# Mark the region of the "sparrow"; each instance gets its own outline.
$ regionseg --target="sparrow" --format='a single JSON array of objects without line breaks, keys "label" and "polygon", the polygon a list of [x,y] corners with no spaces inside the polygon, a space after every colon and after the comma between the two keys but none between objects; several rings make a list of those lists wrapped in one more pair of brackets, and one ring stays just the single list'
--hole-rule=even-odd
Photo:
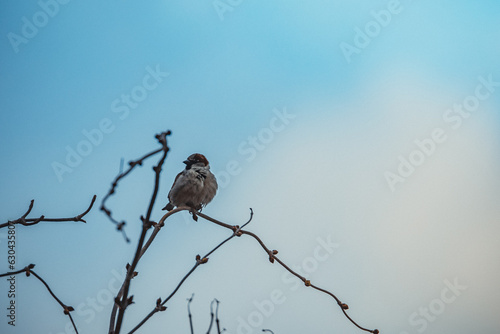
[{"label": "sparrow", "polygon": [[216,179],[214,175],[210,170],[209,163],[205,156],[198,153],[190,155],[183,163],[187,165],[184,170],[177,175],[171,188],[168,195],[169,203],[162,209],[170,211],[175,207],[186,205],[198,211],[208,204],[214,197],[218,187]]}]

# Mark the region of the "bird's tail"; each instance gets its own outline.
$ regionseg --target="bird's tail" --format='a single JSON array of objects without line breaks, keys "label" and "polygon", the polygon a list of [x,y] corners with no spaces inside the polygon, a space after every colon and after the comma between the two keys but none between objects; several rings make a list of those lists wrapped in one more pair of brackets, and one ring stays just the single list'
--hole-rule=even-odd
[{"label": "bird's tail", "polygon": [[162,210],[164,210],[171,211],[174,207],[174,205],[173,204],[169,202]]}]

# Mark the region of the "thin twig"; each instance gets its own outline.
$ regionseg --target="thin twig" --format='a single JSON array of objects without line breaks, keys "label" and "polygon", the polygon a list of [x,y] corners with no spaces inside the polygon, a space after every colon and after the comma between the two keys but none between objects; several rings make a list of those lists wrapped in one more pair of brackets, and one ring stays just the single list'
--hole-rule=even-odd
[{"label": "thin twig", "polygon": [[219,306],[220,302],[216,299],[215,298],[216,304],[216,319],[217,333],[220,334],[221,334],[220,323],[218,315]]},{"label": "thin twig", "polygon": [[39,280],[46,288],[50,294],[60,305],[63,309],[64,314],[68,315],[70,319],[76,334],[78,334],[78,331],[70,312],[75,310],[72,306],[65,305],[53,292],[50,287],[37,273],[32,270],[35,266],[34,264],[30,264],[22,269],[16,271],[0,274],[0,277],[13,276],[25,272],[27,277],[31,275],[31,274]]},{"label": "thin twig", "polygon": [[215,298],[210,304],[211,318],[208,330],[207,329],[207,334],[211,334],[210,333],[213,323],[214,319],[214,314],[215,316],[213,309],[213,302],[214,304]]},{"label": "thin twig", "polygon": [[3,277],[16,275],[20,273],[27,272],[27,268],[29,267],[29,269],[34,268],[35,265],[31,264],[27,267],[23,267],[25,268],[15,271],[9,272],[2,274],[0,274],[0,277]]},{"label": "thin twig", "polygon": [[190,308],[190,305],[193,299],[194,295],[194,292],[191,297],[188,300],[187,307],[188,311],[188,315],[190,327],[191,334],[194,334],[194,330],[192,320],[192,316]]},{"label": "thin twig", "polygon": [[175,213],[186,210],[192,209],[186,206],[181,206],[183,207],[178,207],[166,213],[162,218],[157,224],[154,224],[154,228],[148,240],[144,245],[141,251],[140,257],[141,256],[142,257],[149,247],[163,226],[166,219],[167,218]]},{"label": "thin twig", "polygon": [[[161,303],[162,306],[177,292],[184,282],[192,273],[197,268],[198,264],[198,262],[184,277],[178,284],[177,286],[171,294],[166,300]],[[160,311],[156,309],[158,308],[155,308],[137,325],[129,332],[129,334],[133,333],[137,330],[147,321],[156,313]]]},{"label": "thin twig", "polygon": [[74,217],[66,218],[47,218],[43,215],[38,218],[26,218],[31,211],[34,204],[34,200],[31,200],[29,207],[26,213],[21,217],[13,221],[9,221],[0,225],[0,229],[11,225],[19,224],[25,226],[29,226],[37,224],[40,222],[64,222],[69,221],[82,222],[87,223],[83,218],[91,209],[96,199],[96,195],[94,195],[88,208],[82,213]]}]

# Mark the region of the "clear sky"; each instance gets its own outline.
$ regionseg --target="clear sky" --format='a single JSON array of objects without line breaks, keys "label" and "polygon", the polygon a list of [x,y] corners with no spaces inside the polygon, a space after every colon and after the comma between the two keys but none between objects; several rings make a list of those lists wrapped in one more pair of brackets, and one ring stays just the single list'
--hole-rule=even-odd
[{"label": "clear sky", "polygon": [[[158,202],[152,218],[158,220],[173,178],[183,167],[182,161],[193,152],[205,153],[220,184],[218,195],[203,212],[233,225],[247,221],[251,206],[256,214],[248,229],[256,233],[289,264],[304,273],[313,283],[331,291],[350,306],[349,314],[363,326],[397,334],[438,333],[497,333],[499,328],[500,232],[500,2],[492,0],[472,1],[389,0],[385,1],[212,0],[88,1],[49,0],[33,1],[4,0],[0,5],[0,185],[0,206],[3,222],[20,217],[34,198],[33,216],[65,217],[82,213],[95,193],[99,200],[84,223],[41,223],[33,227],[16,227],[16,270],[31,263],[64,302],[75,307],[74,318],[81,333],[105,333],[117,280],[126,263],[131,260],[153,184],[152,159],[125,180],[109,203],[115,215],[128,221],[127,232],[133,242],[128,245],[97,208],[120,167],[120,160],[131,161],[159,147],[153,135],[171,129],[170,152],[163,169]],[[156,315],[144,327],[142,333],[189,333],[186,299],[195,293],[192,308],[197,334],[208,329],[210,301],[215,298],[221,301],[220,318],[228,333],[259,333],[267,327],[278,333],[361,333],[342,314],[333,300],[299,284],[270,262],[255,241],[242,237],[225,245],[183,285],[164,313]],[[206,221],[193,222],[181,213],[170,220],[140,264],[131,292],[136,303],[126,311],[125,330],[130,329],[153,308],[156,298],[167,296],[194,263],[195,254],[204,254],[230,234]],[[9,281],[0,281],[0,333],[70,334],[67,318],[39,281],[20,274],[16,281],[16,327],[8,325]],[[0,272],[8,272],[7,229],[0,230]]]}]

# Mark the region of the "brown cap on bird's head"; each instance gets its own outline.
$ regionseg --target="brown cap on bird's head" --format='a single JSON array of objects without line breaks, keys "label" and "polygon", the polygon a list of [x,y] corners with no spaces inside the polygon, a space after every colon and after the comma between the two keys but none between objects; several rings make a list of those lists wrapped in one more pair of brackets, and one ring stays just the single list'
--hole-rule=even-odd
[{"label": "brown cap on bird's head", "polygon": [[198,163],[203,163],[204,166],[207,166],[209,163],[205,156],[201,154],[197,153],[190,155],[184,162],[186,165],[190,167],[192,165]]}]

